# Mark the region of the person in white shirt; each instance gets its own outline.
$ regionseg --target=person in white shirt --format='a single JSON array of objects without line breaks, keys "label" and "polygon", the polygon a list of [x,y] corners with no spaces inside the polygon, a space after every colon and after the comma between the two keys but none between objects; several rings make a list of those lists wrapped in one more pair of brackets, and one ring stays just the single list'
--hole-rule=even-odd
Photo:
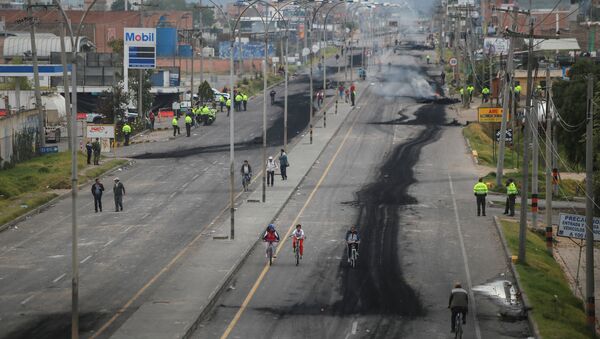
[{"label": "person in white shirt", "polygon": [[301,224],[297,224],[295,229],[290,237],[292,238],[292,243],[294,254],[296,250],[296,248],[298,248],[300,256],[301,259],[303,255],[303,242],[305,238],[305,234],[301,227]]},{"label": "person in white shirt", "polygon": [[269,156],[269,157],[266,164],[267,178],[267,186],[273,186],[274,184],[274,176],[275,172],[278,168],[278,164],[274,161],[272,156]]}]

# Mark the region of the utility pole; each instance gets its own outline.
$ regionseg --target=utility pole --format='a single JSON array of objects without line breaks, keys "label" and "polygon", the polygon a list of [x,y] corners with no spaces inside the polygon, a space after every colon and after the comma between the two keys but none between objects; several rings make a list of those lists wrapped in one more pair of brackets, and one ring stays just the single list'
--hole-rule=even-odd
[{"label": "utility pole", "polygon": [[532,228],[537,230],[538,208],[538,186],[539,176],[538,178],[539,170],[539,141],[538,136],[539,114],[538,109],[539,101],[537,97],[532,100],[533,104],[533,115],[531,116],[532,122],[531,126],[532,130],[532,171],[531,175],[532,185],[532,202],[531,206],[532,220]]},{"label": "utility pole", "polygon": [[[65,109],[67,113],[67,128],[68,132],[69,140],[71,140],[71,121],[70,117],[71,109],[71,103],[69,87],[69,82],[67,66],[67,62],[65,42],[65,23],[61,21],[60,28],[61,59],[61,61],[63,68],[63,88],[65,104]],[[78,147],[71,142],[68,142],[68,150],[72,150],[72,147]]]},{"label": "utility pole", "polygon": [[[509,114],[511,92],[510,87],[512,75],[514,48],[514,42],[512,37],[509,37],[509,48],[507,60],[507,66],[505,72],[503,110],[500,132],[500,136],[496,175],[496,184],[499,188],[502,184],[506,140],[505,136],[507,127],[507,122]],[[514,15],[510,15],[510,11],[507,10],[511,18],[511,29],[515,30],[516,17],[518,9],[517,7],[513,7]],[[514,122],[514,115],[512,119]]]},{"label": "utility pole", "polygon": [[552,85],[550,75],[549,65],[546,70],[546,103],[545,116],[546,120],[545,143],[545,163],[546,167],[545,186],[545,196],[546,232],[546,246],[549,254],[551,255],[553,246],[552,239],[553,228],[552,227],[552,188],[551,184],[552,168],[552,157],[551,146],[552,124],[550,100],[552,94],[551,89]]},{"label": "utility pole", "polygon": [[585,235],[586,251],[586,294],[587,318],[593,338],[595,336],[595,298],[594,294],[595,290],[594,269],[594,237],[593,230],[594,202],[593,179],[593,140],[594,84],[594,78],[592,74],[589,74],[587,88],[587,115],[586,138],[586,231]]},{"label": "utility pole", "polygon": [[215,7],[213,6],[203,6],[202,4],[202,0],[200,0],[199,5],[195,6],[194,5],[194,9],[199,9],[199,28],[198,26],[199,31],[200,53],[200,83],[202,84],[204,81],[204,77],[203,72],[204,74],[203,60],[204,62],[203,49],[204,46],[203,41],[203,9],[211,9]]},{"label": "utility pole", "polygon": [[[527,80],[527,94],[525,120],[523,134],[523,173],[521,195],[520,220],[519,240],[518,261],[522,264],[526,263],[526,243],[527,221],[527,208],[529,185],[528,181],[529,179],[529,121],[531,113],[532,101],[532,85],[533,81],[532,77],[533,65],[533,34],[534,32],[533,17],[529,16],[529,36],[528,57]],[[531,0],[530,1],[530,9],[531,7]]]},{"label": "utility pole", "polygon": [[[39,70],[35,37],[36,35],[36,29],[35,27],[37,19],[33,17],[33,7],[32,0],[28,0],[27,11],[27,19],[30,23],[31,54],[33,66],[34,80],[34,87],[36,106],[38,113],[38,138],[40,147],[45,147],[45,119],[44,112],[42,108],[42,103],[40,89]],[[38,148],[38,153],[41,151]]]}]

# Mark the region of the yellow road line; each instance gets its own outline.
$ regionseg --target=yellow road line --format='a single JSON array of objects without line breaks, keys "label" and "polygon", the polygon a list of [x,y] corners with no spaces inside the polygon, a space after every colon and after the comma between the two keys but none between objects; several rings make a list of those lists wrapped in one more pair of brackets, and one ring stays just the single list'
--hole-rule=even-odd
[{"label": "yellow road line", "polygon": [[[275,253],[278,254],[283,247],[286,241],[295,227],[300,217],[308,206],[330,170],[333,164],[347,140],[357,120],[356,117],[335,153],[329,162],[327,167],[301,209],[290,226],[277,249]],[[227,339],[231,332],[238,322],[263,280],[270,267],[268,263],[266,263],[260,274],[237,312],[225,330],[220,339]]]}]

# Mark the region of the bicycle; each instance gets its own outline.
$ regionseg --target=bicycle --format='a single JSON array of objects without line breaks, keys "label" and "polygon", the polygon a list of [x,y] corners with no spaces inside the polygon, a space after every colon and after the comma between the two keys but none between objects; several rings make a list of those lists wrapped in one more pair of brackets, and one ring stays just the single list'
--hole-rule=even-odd
[{"label": "bicycle", "polygon": [[462,325],[462,313],[460,312],[459,311],[455,318],[455,339],[461,339],[462,337],[463,332]]},{"label": "bicycle", "polygon": [[273,262],[273,258],[275,249],[272,241],[269,241],[266,250],[267,256],[269,261],[269,265],[271,266]]},{"label": "bicycle", "polygon": [[350,260],[350,266],[355,269],[358,257],[358,244],[354,242],[355,243],[350,243],[351,249],[351,253],[349,258]]},{"label": "bicycle", "polygon": [[248,191],[248,187],[250,183],[251,179],[251,178],[250,174],[245,174],[244,176],[243,174],[242,182],[244,190],[244,192]]},{"label": "bicycle", "polygon": [[[301,259],[300,250],[299,251],[300,241],[302,239],[296,238],[295,237],[296,241],[295,243],[296,245],[293,250],[295,254],[296,264],[296,266],[298,266]],[[293,238],[293,235],[292,236]]]}]

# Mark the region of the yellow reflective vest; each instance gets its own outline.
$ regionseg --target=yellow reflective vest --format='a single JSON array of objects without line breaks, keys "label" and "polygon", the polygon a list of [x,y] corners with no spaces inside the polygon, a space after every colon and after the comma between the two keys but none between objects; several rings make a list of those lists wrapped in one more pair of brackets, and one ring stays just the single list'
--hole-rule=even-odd
[{"label": "yellow reflective vest", "polygon": [[474,185],[473,192],[477,195],[483,195],[488,193],[488,188],[486,184],[482,182],[479,182]]}]

